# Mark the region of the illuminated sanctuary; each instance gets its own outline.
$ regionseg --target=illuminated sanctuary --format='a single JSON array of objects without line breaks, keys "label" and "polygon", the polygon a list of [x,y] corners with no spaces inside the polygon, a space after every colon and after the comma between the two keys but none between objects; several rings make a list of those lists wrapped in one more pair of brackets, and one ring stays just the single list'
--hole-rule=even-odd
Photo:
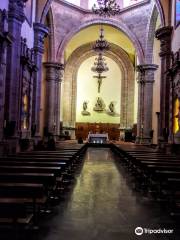
[{"label": "illuminated sanctuary", "polygon": [[[180,0],[0,0],[0,223],[6,219],[13,224],[15,234],[8,239],[26,239],[18,235],[19,226],[22,222],[21,215],[32,213],[34,227],[40,214],[44,214],[54,200],[68,199],[59,205],[56,216],[47,220],[51,230],[39,234],[38,240],[82,240],[95,240],[136,239],[134,232],[135,224],[143,226],[148,222],[148,216],[152,221],[150,225],[157,228],[170,219],[165,217],[161,219],[159,207],[149,207],[141,200],[153,193],[156,201],[162,198],[175,208],[180,205],[179,199],[180,185],[180,167],[179,158],[174,155],[180,153]],[[123,180],[126,173],[117,168],[114,153],[128,170],[130,181]],[[131,192],[140,186],[144,195],[140,197]],[[134,182],[133,188],[129,189],[127,182]],[[69,199],[67,193],[72,188]],[[80,173],[76,177],[76,168]],[[108,213],[113,218],[108,218]],[[75,184],[71,185],[73,179]]]}]

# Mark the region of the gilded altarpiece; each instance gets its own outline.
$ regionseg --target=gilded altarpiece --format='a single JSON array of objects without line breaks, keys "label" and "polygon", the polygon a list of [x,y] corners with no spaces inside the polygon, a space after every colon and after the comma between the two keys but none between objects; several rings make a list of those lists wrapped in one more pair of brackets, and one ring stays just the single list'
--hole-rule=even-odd
[{"label": "gilded altarpiece", "polygon": [[172,55],[172,62],[170,71],[171,79],[171,101],[170,103],[171,107],[170,115],[170,119],[171,127],[170,125],[171,139],[169,139],[173,142],[171,143],[180,144],[180,48],[179,51]]}]

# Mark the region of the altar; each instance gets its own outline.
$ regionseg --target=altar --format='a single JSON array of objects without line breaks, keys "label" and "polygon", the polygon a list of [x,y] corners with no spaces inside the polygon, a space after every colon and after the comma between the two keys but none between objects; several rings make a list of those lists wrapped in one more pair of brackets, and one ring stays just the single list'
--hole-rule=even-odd
[{"label": "altar", "polygon": [[98,134],[88,134],[88,142],[91,143],[100,143],[101,144],[109,142],[108,141],[108,133],[101,134],[97,133]]}]

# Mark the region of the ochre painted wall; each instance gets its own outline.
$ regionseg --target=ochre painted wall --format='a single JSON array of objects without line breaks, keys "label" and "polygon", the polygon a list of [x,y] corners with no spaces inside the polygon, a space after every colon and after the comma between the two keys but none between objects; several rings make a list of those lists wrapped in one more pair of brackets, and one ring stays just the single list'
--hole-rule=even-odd
[{"label": "ochre painted wall", "polygon": [[[91,122],[114,123],[120,123],[120,116],[115,116],[117,117],[110,116],[106,113],[100,113],[93,110],[97,99],[97,97],[101,97],[106,105],[106,109],[108,109],[108,106],[111,101],[115,101],[115,108],[118,114],[120,113],[121,85],[121,72],[117,64],[111,59],[106,57],[106,61],[109,68],[109,71],[105,73],[106,78],[102,82],[100,94],[98,91],[97,79],[93,78],[94,73],[90,70],[93,65],[95,57],[90,57],[82,63],[79,69],[77,77],[77,100],[76,122]],[[81,115],[82,107],[84,101],[88,101],[88,111],[92,114],[89,116],[85,116]]]}]

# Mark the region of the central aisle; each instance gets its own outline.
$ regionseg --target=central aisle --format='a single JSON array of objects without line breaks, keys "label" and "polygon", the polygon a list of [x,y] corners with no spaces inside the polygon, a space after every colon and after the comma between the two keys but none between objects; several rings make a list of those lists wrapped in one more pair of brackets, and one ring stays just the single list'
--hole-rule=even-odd
[{"label": "central aisle", "polygon": [[[167,219],[162,214],[159,209],[159,205],[157,206],[148,200],[143,198],[142,195],[135,192],[128,185],[127,174],[124,174],[124,169],[118,166],[113,155],[109,149],[89,148],[85,156],[85,161],[82,169],[78,177],[75,185],[68,197],[59,204],[56,215],[48,219],[43,229],[49,228],[49,231],[43,234],[41,232],[41,239],[46,240],[116,240],[130,240],[137,239],[134,233],[135,228],[139,226],[150,228],[152,227],[159,228],[159,223],[167,223]],[[152,239],[156,239],[155,235]],[[162,239],[166,239],[164,235]]]}]

